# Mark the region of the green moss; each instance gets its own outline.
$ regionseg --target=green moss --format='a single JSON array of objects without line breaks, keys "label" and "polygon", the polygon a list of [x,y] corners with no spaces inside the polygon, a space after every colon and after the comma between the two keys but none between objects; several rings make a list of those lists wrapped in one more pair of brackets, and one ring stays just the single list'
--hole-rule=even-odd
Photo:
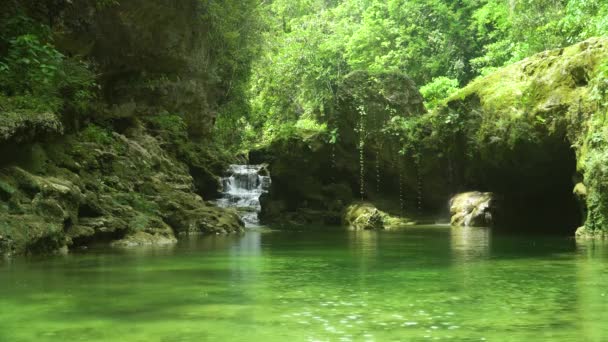
[{"label": "green moss", "polygon": [[17,191],[15,187],[9,183],[1,179],[0,180],[0,200],[7,200]]},{"label": "green moss", "polygon": [[343,219],[344,225],[353,230],[377,230],[402,228],[408,226],[416,224],[416,221],[406,217],[394,216],[387,213],[376,208],[372,203],[362,202],[362,203],[353,203],[344,210]]},{"label": "green moss", "polygon": [[28,142],[45,135],[59,134],[63,133],[63,126],[58,117],[53,112],[47,111],[39,111],[35,108],[16,109],[11,107],[6,108],[6,102],[1,104],[2,98],[0,94],[0,111],[2,114],[0,117],[0,143],[4,143],[10,141],[19,143]]},{"label": "green moss", "polygon": [[164,138],[168,140],[175,141],[183,141],[187,140],[187,126],[185,122],[181,116],[165,113],[159,115],[148,117],[145,119],[150,129],[160,135]]},{"label": "green moss", "polygon": [[114,139],[113,139],[111,131],[105,128],[95,125],[89,125],[83,130],[79,134],[81,140],[87,142],[91,142],[104,145],[108,145],[113,143]]}]

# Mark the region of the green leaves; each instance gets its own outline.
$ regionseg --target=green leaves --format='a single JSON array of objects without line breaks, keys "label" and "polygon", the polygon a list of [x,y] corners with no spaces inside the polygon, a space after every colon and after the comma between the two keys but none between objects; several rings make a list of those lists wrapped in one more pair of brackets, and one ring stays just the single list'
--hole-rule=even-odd
[{"label": "green leaves", "polygon": [[425,100],[425,105],[428,109],[432,109],[436,107],[451,95],[456,92],[459,88],[458,80],[442,76],[434,78],[431,82],[420,88],[420,91]]},{"label": "green leaves", "polygon": [[337,143],[339,139],[339,131],[337,127],[329,132],[329,139],[328,143],[332,144],[332,145]]},{"label": "green leaves", "polygon": [[9,49],[8,54],[3,61],[4,66],[1,77],[7,82],[3,86],[17,92],[32,92],[36,93],[41,92],[48,92],[53,85],[57,80],[58,71],[63,59],[63,55],[50,45],[41,41],[38,36],[31,34],[26,34],[14,38],[9,41]]},{"label": "green leaves", "polygon": [[18,111],[32,108],[27,102],[35,103],[35,111],[42,112],[56,112],[62,109],[64,113],[77,114],[82,114],[88,111],[95,96],[95,78],[90,66],[76,57],[67,59],[53,44],[52,34],[49,27],[23,15],[8,16],[0,19],[0,46],[5,48],[4,53],[0,54],[0,92],[13,100],[7,101],[11,106],[10,110]]}]

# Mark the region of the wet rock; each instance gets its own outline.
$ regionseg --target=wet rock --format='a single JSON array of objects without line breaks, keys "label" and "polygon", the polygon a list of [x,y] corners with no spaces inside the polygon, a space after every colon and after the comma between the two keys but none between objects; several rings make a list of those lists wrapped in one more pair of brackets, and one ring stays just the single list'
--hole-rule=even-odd
[{"label": "wet rock", "polygon": [[349,206],[345,209],[343,217],[343,224],[350,229],[355,230],[388,230],[411,225],[417,223],[413,220],[405,217],[400,217],[389,214],[376,208],[373,204],[364,202],[365,203],[356,203]]},{"label": "wet rock", "polygon": [[182,206],[176,206],[168,215],[166,219],[169,224],[173,227],[177,234],[194,234],[198,233],[213,234],[223,234],[239,232],[243,231],[244,225],[236,210],[207,206],[200,206],[196,208],[189,208]]},{"label": "wet rock", "polygon": [[[0,167],[0,236],[12,238],[2,240],[0,249],[17,253],[47,253],[70,246],[74,248],[99,243],[129,246],[174,243],[176,234],[199,233],[214,234],[240,232],[244,226],[234,211],[208,206],[195,191],[194,181],[187,166],[177,160],[161,147],[162,141],[150,135],[141,127],[136,127],[124,134],[112,133],[100,127],[90,126],[77,135],[69,136],[59,144],[49,148],[48,167],[38,174],[21,166]],[[81,166],[74,170],[70,167],[77,164]]]},{"label": "wet rock", "polygon": [[384,222],[382,213],[372,205],[367,203],[362,204],[350,205],[346,210],[344,220],[345,225],[351,229],[356,230],[380,230],[384,229]]},{"label": "wet rock", "polygon": [[158,246],[175,244],[178,240],[172,235],[153,234],[145,232],[138,232],[134,234],[117,241],[111,243],[111,246],[116,247],[120,247],[127,248],[131,247],[148,246]]},{"label": "wet rock", "polygon": [[454,196],[450,201],[451,225],[456,226],[485,227],[493,225],[494,199],[494,194],[487,192],[466,192]]}]

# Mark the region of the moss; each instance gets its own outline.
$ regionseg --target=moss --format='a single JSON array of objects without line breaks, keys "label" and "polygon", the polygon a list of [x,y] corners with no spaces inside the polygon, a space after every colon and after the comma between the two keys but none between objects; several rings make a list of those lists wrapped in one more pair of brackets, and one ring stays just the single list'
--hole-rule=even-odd
[{"label": "moss", "polygon": [[175,241],[174,234],[195,232],[200,233],[231,233],[241,231],[243,225],[236,213],[219,208],[207,207],[201,198],[193,192],[194,182],[188,172],[189,168],[164,149],[165,144],[162,138],[149,135],[142,126],[137,125],[120,134],[96,125],[90,125],[77,134],[69,135],[54,143],[40,146],[42,156],[46,154],[44,167],[25,167],[6,166],[0,169],[0,194],[0,243],[11,253],[46,253],[67,246],[83,246],[95,243],[109,243],[113,241],[123,241],[118,244],[135,245]]},{"label": "moss", "polygon": [[343,218],[343,224],[347,227],[354,230],[378,230],[402,228],[408,226],[416,224],[416,222],[410,218],[391,215],[378,209],[371,203],[365,202],[350,204],[344,211]]},{"label": "moss", "polygon": [[122,239],[114,242],[111,244],[113,247],[126,248],[146,246],[158,246],[169,245],[173,244],[177,242],[176,238],[170,235],[155,234],[139,231]]},{"label": "moss", "polygon": [[[608,38],[593,38],[567,48],[544,52],[500,69],[489,75],[475,80],[449,98],[447,103],[416,124],[417,129],[434,133],[411,136],[408,140],[422,156],[423,179],[450,188],[445,179],[451,177],[456,191],[476,186],[513,197],[512,204],[516,204],[516,192],[532,201],[554,199],[559,196],[565,196],[562,204],[556,203],[551,212],[564,210],[560,205],[569,206],[566,199],[575,183],[570,180],[583,178],[582,182],[587,189],[586,204],[587,208],[586,231],[608,229],[608,194],[605,182],[608,160],[605,153],[607,137],[602,99],[606,95],[600,89],[608,75],[604,64],[608,57]],[[449,177],[432,175],[429,171],[447,167],[451,170]],[[569,153],[576,154],[576,168],[570,165]],[[552,170],[552,177],[546,177],[548,168]],[[557,188],[564,188],[558,195]],[[567,151],[570,145],[574,152]]]},{"label": "moss", "polygon": [[0,143],[14,142],[19,143],[23,143],[32,141],[36,138],[52,135],[58,135],[63,133],[63,126],[58,117],[53,112],[40,112],[2,111],[0,118]]},{"label": "moss", "polygon": [[87,142],[92,142],[97,144],[106,145],[112,144],[114,140],[111,131],[96,125],[89,125],[79,133],[81,140]]},{"label": "moss", "polygon": [[9,183],[0,179],[0,200],[8,201],[17,190]]}]

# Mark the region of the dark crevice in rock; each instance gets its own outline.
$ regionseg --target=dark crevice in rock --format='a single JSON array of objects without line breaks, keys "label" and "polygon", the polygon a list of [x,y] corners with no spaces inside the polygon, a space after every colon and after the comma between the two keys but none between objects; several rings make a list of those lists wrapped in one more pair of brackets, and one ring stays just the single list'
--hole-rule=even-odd
[{"label": "dark crevice in rock", "polygon": [[582,66],[577,66],[572,69],[570,73],[574,82],[577,87],[583,87],[588,85],[589,80],[589,76],[587,70]]},{"label": "dark crevice in rock", "polygon": [[81,218],[92,218],[99,217],[103,215],[102,209],[96,206],[89,203],[83,203],[79,208],[78,213],[78,217]]},{"label": "dark crevice in rock", "polygon": [[72,242],[69,249],[71,249],[94,245],[96,244],[103,245],[111,243],[111,242],[120,240],[126,237],[127,233],[126,230],[117,230],[115,231],[101,232],[97,232],[93,235],[87,236],[83,236],[72,238]]}]

